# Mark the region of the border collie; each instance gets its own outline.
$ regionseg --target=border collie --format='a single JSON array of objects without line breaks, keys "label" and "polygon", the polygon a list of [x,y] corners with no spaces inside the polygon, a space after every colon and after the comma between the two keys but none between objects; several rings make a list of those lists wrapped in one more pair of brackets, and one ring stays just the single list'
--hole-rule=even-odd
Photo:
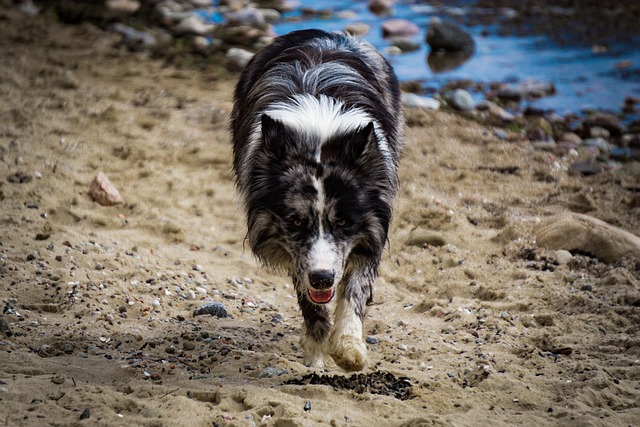
[{"label": "border collie", "polygon": [[[301,30],[279,37],[252,58],[241,74],[235,92],[231,126],[236,182],[247,213],[247,239],[253,252],[264,265],[285,270],[292,278],[305,326],[302,342],[305,366],[324,367],[329,355],[339,367],[350,371],[363,369],[367,362],[367,350],[362,338],[365,309],[372,300],[373,286],[387,237],[393,202],[397,189],[397,171],[403,137],[403,117],[399,102],[400,92],[397,79],[389,63],[366,42],[349,36],[317,30]],[[327,305],[335,297],[337,302],[332,323]]]}]

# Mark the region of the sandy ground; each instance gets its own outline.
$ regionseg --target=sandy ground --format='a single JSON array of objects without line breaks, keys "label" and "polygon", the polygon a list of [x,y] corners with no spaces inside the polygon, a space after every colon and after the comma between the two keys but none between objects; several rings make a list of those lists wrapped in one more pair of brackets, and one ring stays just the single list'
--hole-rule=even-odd
[{"label": "sandy ground", "polygon": [[[158,60],[112,48],[115,37],[90,26],[59,27],[39,17],[22,16],[5,7],[0,17],[0,297],[4,308],[0,325],[0,426],[304,426],[325,425],[348,426],[640,426],[640,276],[637,260],[621,260],[608,264],[577,254],[570,263],[556,266],[554,250],[537,247],[533,233],[538,223],[555,214],[572,211],[585,213],[640,235],[638,200],[640,167],[637,163],[589,177],[568,175],[567,160],[533,148],[515,134],[500,142],[489,128],[446,112],[411,112],[396,213],[377,286],[376,302],[365,319],[371,362],[364,374],[347,382],[339,369],[328,369],[324,384],[290,385],[308,375],[298,342],[301,320],[288,278],[263,270],[243,244],[245,225],[232,182],[229,137],[226,130],[234,76],[171,67]],[[107,175],[125,198],[126,204],[107,208],[88,198],[89,184],[99,170]],[[392,391],[367,386],[367,381],[386,371],[401,384],[411,383],[410,399],[402,400]],[[229,317],[194,316],[193,311],[209,300],[224,303]],[[406,243],[411,236],[428,233],[429,244],[413,246]]]}]

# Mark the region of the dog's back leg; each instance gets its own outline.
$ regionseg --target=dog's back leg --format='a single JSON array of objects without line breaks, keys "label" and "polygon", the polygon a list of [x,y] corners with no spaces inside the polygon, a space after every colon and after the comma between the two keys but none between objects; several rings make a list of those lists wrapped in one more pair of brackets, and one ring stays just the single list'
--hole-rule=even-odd
[{"label": "dog's back leg", "polygon": [[325,366],[326,346],[327,338],[331,328],[331,322],[329,312],[325,305],[319,305],[310,301],[305,290],[304,291],[298,281],[294,276],[293,281],[297,294],[298,302],[304,318],[305,331],[301,340],[304,351],[304,364],[310,367],[321,368]]},{"label": "dog's back leg", "polygon": [[335,321],[329,342],[329,351],[335,363],[342,368],[348,371],[362,370],[367,365],[367,350],[363,338],[363,321],[366,310],[366,303],[371,297],[373,284],[375,280],[375,267],[370,267],[355,271],[346,278],[344,285],[340,287],[335,315]]}]

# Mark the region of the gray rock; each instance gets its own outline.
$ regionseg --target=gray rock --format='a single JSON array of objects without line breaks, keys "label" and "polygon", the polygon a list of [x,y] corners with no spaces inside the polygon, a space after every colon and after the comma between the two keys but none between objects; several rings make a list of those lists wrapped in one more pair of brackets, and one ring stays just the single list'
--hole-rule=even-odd
[{"label": "gray rock", "polygon": [[225,318],[229,316],[225,307],[222,303],[215,302],[211,302],[203,305],[194,311],[193,315],[195,316],[208,314],[209,315],[215,316],[219,318]]},{"label": "gray rock", "polygon": [[395,36],[390,38],[391,45],[396,47],[400,49],[403,53],[407,52],[411,52],[419,49],[420,47],[419,43],[407,37],[399,36]]},{"label": "gray rock", "polygon": [[385,21],[382,25],[382,29],[383,37],[403,36],[408,37],[417,35],[420,31],[419,27],[415,24],[410,21],[403,19],[392,19]]},{"label": "gray rock", "polygon": [[442,21],[434,17],[429,23],[426,37],[426,41],[430,46],[432,51],[455,52],[469,52],[475,50],[475,43],[470,34],[455,24]]},{"label": "gray rock", "polygon": [[450,104],[455,108],[462,111],[470,111],[475,108],[473,99],[470,93],[463,89],[457,89],[450,95],[449,100]]},{"label": "gray rock", "polygon": [[370,26],[368,24],[360,22],[355,22],[357,23],[352,23],[348,25],[344,28],[344,31],[348,34],[355,36],[363,36],[367,34],[370,30]]},{"label": "gray rock", "polygon": [[402,106],[409,108],[423,108],[431,110],[438,110],[440,107],[440,102],[434,98],[424,97],[411,93],[402,93]]},{"label": "gray rock", "polygon": [[254,55],[252,52],[239,48],[233,47],[227,51],[225,59],[227,68],[238,71],[243,69],[248,63]]},{"label": "gray rock", "polygon": [[591,138],[584,140],[582,144],[586,146],[596,147],[600,152],[600,153],[604,154],[608,153],[611,149],[611,145],[603,138],[602,137],[599,137],[595,138]]},{"label": "gray rock", "polygon": [[592,217],[576,213],[566,213],[549,218],[541,223],[535,231],[536,240],[539,246],[551,249],[568,251],[577,250],[594,255],[599,259],[607,263],[617,262],[624,257],[631,259],[640,259],[640,237]]}]

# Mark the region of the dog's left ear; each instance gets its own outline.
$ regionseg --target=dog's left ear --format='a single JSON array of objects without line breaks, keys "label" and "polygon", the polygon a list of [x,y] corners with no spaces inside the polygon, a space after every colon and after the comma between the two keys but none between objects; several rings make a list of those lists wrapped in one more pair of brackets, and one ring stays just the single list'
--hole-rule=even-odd
[{"label": "dog's left ear", "polygon": [[374,123],[370,122],[369,124],[356,130],[351,136],[351,140],[349,142],[349,157],[352,162],[356,163],[370,151],[370,142],[375,147]]},{"label": "dog's left ear", "polygon": [[287,146],[290,142],[290,133],[284,124],[281,122],[272,118],[266,114],[261,115],[261,128],[264,146],[264,149],[268,152],[272,153],[276,158],[284,158],[287,150]]}]

